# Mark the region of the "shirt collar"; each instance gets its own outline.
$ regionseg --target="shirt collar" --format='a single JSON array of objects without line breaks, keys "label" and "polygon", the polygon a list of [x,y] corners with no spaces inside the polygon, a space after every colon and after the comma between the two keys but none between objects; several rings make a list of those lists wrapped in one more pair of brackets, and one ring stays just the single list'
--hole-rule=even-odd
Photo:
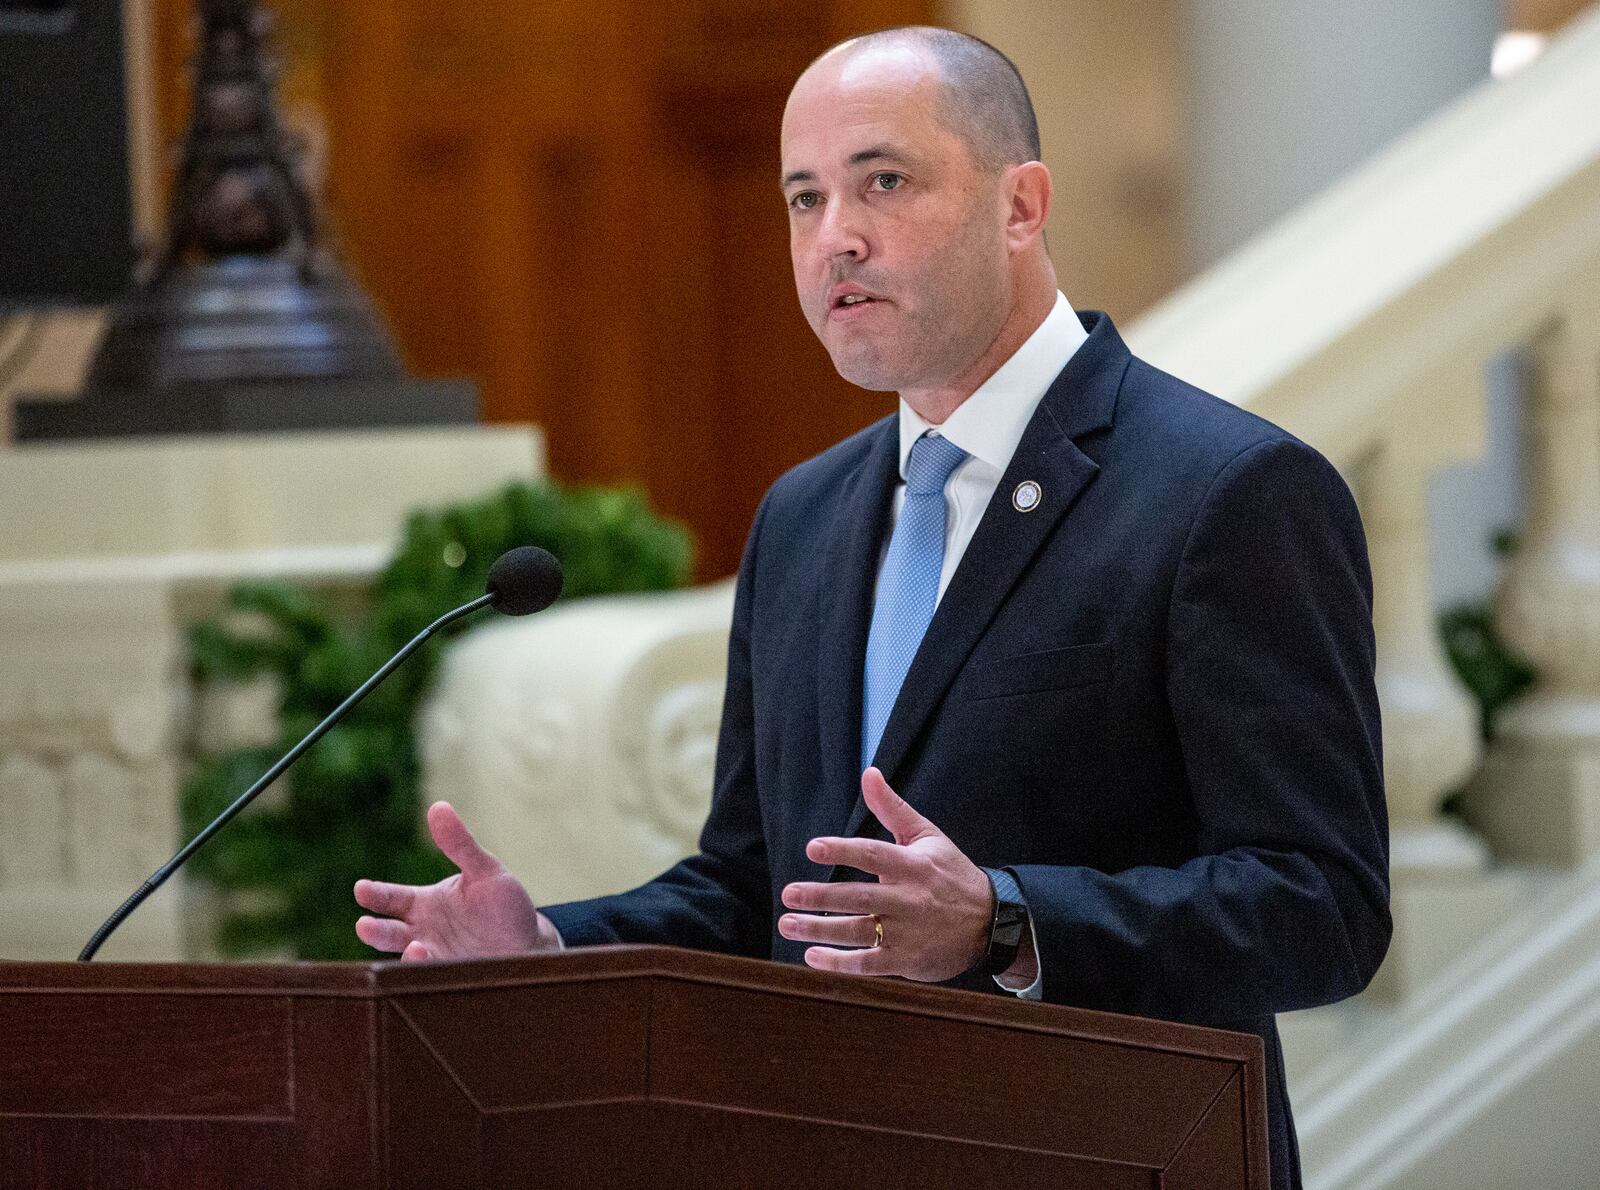
[{"label": "shirt collar", "polygon": [[1016,352],[950,415],[942,425],[934,426],[922,419],[902,398],[899,404],[899,472],[903,480],[911,447],[923,433],[932,430],[999,473],[1003,473],[1045,392],[1088,336],[1064,295],[1059,292],[1048,316]]}]

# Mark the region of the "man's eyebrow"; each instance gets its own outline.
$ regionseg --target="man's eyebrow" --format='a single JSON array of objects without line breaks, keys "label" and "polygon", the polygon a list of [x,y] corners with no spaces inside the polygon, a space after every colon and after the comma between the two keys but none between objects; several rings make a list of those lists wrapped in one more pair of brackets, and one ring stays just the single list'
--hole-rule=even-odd
[{"label": "man's eyebrow", "polygon": [[[885,161],[896,164],[908,164],[908,158],[901,152],[888,144],[881,144],[860,150],[850,155],[845,162],[850,167],[870,162]],[[815,180],[815,174],[808,170],[797,170],[784,175],[781,185],[785,189],[791,185],[800,182],[810,182]]]},{"label": "man's eyebrow", "polygon": [[897,164],[906,164],[908,160],[904,154],[889,145],[884,144],[875,146],[854,153],[848,158],[847,163],[852,166],[874,161],[886,161]]}]

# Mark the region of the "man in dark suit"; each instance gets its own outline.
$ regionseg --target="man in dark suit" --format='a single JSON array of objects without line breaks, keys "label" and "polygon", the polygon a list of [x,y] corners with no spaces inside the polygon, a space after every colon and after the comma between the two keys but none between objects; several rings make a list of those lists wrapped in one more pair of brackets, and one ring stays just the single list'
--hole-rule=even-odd
[{"label": "man in dark suit", "polygon": [[815,62],[796,84],[784,117],[782,169],[800,303],[842,375],[866,388],[898,391],[901,410],[781,477],[761,504],[739,574],[713,804],[697,853],[638,890],[540,911],[444,803],[429,809],[429,828],[462,873],[428,889],[360,882],[361,938],[409,958],[456,957],[605,942],[663,942],[806,963],[834,971],[938,981],[1095,1008],[1253,1031],[1266,1040],[1273,1185],[1299,1183],[1274,1013],[1335,1001],[1364,987],[1383,956],[1390,930],[1370,583],[1358,514],[1343,480],[1317,453],[1284,432],[1132,358],[1104,314],[1075,315],[1059,292],[1042,233],[1051,193],[1025,88],[1009,62],[983,43],[941,30],[895,30],[844,43]]}]

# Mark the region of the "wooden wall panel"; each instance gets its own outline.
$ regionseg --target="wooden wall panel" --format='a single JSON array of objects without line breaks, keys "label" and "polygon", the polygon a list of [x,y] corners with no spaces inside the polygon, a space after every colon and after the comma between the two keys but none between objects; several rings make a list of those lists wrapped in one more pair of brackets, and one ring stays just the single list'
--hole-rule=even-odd
[{"label": "wooden wall panel", "polygon": [[1076,307],[1106,310],[1122,326],[1185,280],[1189,272],[1177,205],[1182,175],[1185,90],[1179,4],[1158,0],[943,0],[944,18],[956,27],[990,41],[1016,61],[1028,84],[1040,124],[1044,161],[1053,173],[1054,195],[1047,233],[1061,288]]},{"label": "wooden wall panel", "polygon": [[[489,326],[477,265],[493,248],[481,242],[479,224],[462,222],[454,215],[468,199],[481,168],[478,148],[465,136],[422,134],[403,138],[395,147],[393,206],[387,230],[396,244],[404,244],[413,269],[429,279],[426,286],[395,286],[384,303],[401,336],[408,360],[427,359],[433,368],[444,374],[476,374],[480,362],[489,358]],[[435,316],[442,309],[454,314],[448,321]],[[341,230],[351,222],[353,216],[340,217]]]},{"label": "wooden wall panel", "polygon": [[1593,7],[1593,0],[1507,0],[1506,28],[1553,33],[1582,12]]},{"label": "wooden wall panel", "polygon": [[[348,0],[278,0],[284,109],[316,146],[326,145],[326,194],[343,254],[389,316],[412,369],[422,375],[469,375],[480,381],[486,419],[537,422],[547,429],[552,471],[567,482],[640,482],[663,511],[688,521],[698,537],[702,578],[732,573],[760,494],[780,472],[893,407],[888,396],[861,393],[838,379],[798,311],[788,265],[786,219],[777,184],[779,122],[788,87],[814,53],[852,31],[931,19],[932,0],[874,0],[852,5],[796,5],[788,0],[693,0],[668,6],[636,0],[402,0],[370,5]],[[190,0],[154,0],[160,113],[169,143],[188,112],[186,64],[193,51]]]}]

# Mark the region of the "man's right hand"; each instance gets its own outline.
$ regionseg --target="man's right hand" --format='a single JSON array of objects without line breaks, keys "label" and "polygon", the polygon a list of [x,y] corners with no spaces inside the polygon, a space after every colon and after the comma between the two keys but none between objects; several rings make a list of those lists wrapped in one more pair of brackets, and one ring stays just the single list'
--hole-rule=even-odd
[{"label": "man's right hand", "polygon": [[559,949],[562,943],[552,922],[537,910],[524,887],[493,855],[481,848],[450,804],[441,801],[428,808],[427,823],[434,841],[460,872],[428,887],[359,880],[354,887],[355,898],[361,906],[383,916],[361,916],[355,925],[360,940],[381,951],[399,952],[403,960],[480,958]]}]

